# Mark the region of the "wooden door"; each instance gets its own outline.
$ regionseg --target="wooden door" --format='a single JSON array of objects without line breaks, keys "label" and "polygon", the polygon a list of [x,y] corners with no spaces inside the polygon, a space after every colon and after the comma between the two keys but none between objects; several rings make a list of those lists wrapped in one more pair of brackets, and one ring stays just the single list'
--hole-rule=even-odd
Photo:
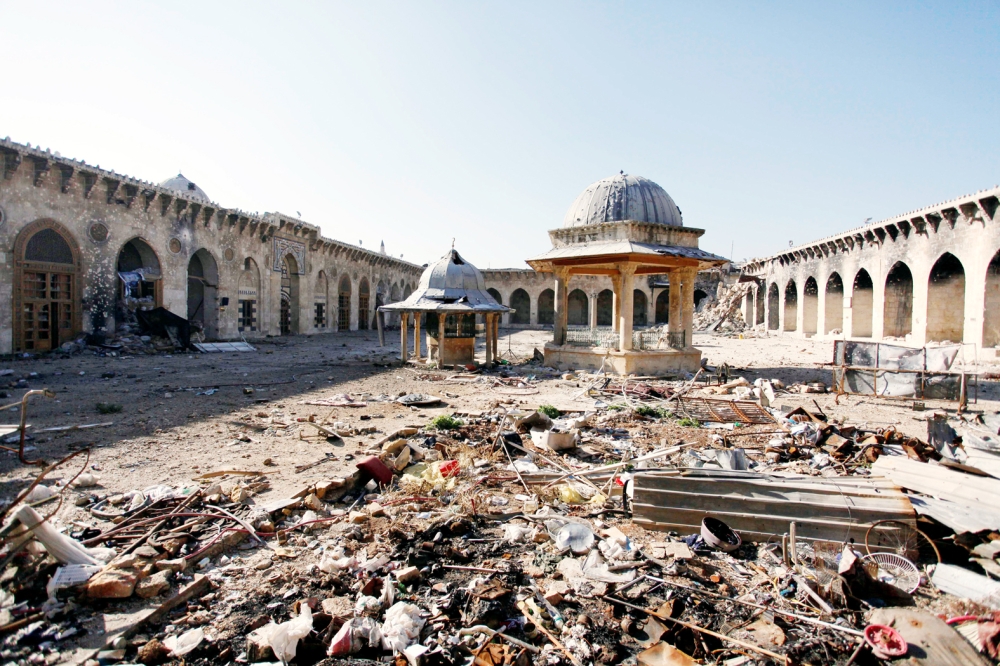
[{"label": "wooden door", "polygon": [[21,294],[22,298],[22,318],[23,348],[28,351],[47,351],[55,348],[72,338],[74,317],[73,304],[74,275],[70,273],[25,270],[22,274]]}]

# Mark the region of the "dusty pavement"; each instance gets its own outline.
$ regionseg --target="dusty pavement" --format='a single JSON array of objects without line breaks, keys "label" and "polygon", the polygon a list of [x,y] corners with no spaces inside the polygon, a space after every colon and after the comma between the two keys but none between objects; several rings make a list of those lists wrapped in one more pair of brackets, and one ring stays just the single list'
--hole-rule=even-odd
[{"label": "dusty pavement", "polygon": [[[548,404],[568,413],[616,403],[615,397],[584,395],[589,382],[526,363],[551,335],[545,331],[522,331],[500,340],[501,357],[513,363],[492,373],[532,379],[526,387],[488,385],[455,372],[398,365],[398,332],[387,332],[387,347],[379,348],[375,332],[284,338],[256,343],[257,353],[98,356],[91,352],[48,359],[19,359],[1,366],[12,371],[8,402],[20,397],[27,387],[56,390],[56,398],[34,397],[28,409],[31,436],[28,456],[53,461],[86,446],[92,450],[88,472],[96,476],[97,486],[71,490],[54,515],[58,524],[74,529],[109,527],[76,503],[92,496],[106,497],[159,485],[197,487],[199,476],[221,471],[248,471],[266,479],[244,503],[258,506],[292,496],[329,479],[350,475],[371,445],[404,426],[423,426],[440,414],[458,414],[471,427],[446,443],[466,468],[496,469],[474,485],[486,495],[465,493],[448,501],[461,517],[476,513],[478,500],[495,513],[521,505],[515,476],[494,484],[506,463],[499,451],[483,452],[493,430],[488,412],[499,407],[529,410]],[[202,625],[220,654],[218,660],[199,651],[199,663],[227,663],[245,651],[247,629],[270,616],[281,623],[295,617],[300,599],[316,597],[329,615],[349,617],[357,594],[347,570],[317,568],[333,558],[373,561],[382,556],[413,560],[439,558],[413,552],[441,540],[432,501],[399,491],[376,498],[386,505],[388,516],[370,515],[363,532],[344,518],[356,502],[376,500],[356,491],[341,503],[327,502],[319,512],[339,520],[313,532],[291,531],[280,551],[244,542],[194,570],[208,574],[218,589],[181,607],[175,625],[147,628],[128,642],[129,658],[146,642]],[[828,381],[831,343],[789,338],[746,338],[699,335],[694,339],[712,365],[728,363],[738,376],[796,382]],[[833,422],[875,429],[890,425],[911,436],[926,437],[925,412],[913,412],[906,402],[851,396],[781,394],[778,405],[820,407]],[[503,525],[479,529],[479,537],[448,553],[449,560],[491,569],[512,558],[530,576],[550,575],[554,565],[531,542],[506,545]],[[133,598],[119,603],[91,602],[76,615],[86,633],[75,650],[66,645],[46,655],[50,663],[71,662],[103,644],[103,637],[135,620],[135,613],[150,604]],[[604,426],[622,428],[635,451],[649,451],[665,444],[711,446],[711,430],[660,421],[636,424],[633,418],[606,413]],[[38,467],[22,465],[12,453],[0,453],[0,499],[8,503],[38,474]],[[592,642],[600,663],[617,663],[622,655],[616,632],[599,619],[602,629]],[[455,587],[470,584],[468,572],[436,573],[442,582],[415,594],[450,594]],[[612,512],[602,522],[640,543],[656,539]],[[403,406],[390,399],[409,392],[443,397],[443,405],[423,409]],[[987,382],[972,409],[996,413],[1000,407],[996,386]],[[309,419],[346,431],[362,431],[339,441],[318,437]],[[75,462],[50,474],[46,483],[69,480],[79,469]],[[65,432],[41,432],[48,427],[112,423],[108,426]],[[346,394],[361,407],[337,407],[307,402],[339,400]],[[620,449],[597,450],[596,459],[618,460]],[[800,641],[796,647],[815,660],[816,645]],[[928,402],[927,408],[954,411],[955,404]],[[302,518],[299,508],[284,521],[286,525]],[[850,645],[836,646],[842,661]],[[299,472],[296,466],[321,463]],[[190,571],[178,581],[192,581]]]}]

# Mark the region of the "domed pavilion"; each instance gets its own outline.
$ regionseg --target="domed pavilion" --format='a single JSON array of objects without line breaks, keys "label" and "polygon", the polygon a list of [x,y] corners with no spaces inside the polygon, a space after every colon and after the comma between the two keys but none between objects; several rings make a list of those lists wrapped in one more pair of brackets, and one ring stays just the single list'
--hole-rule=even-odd
[{"label": "domed pavilion", "polygon": [[421,356],[420,330],[422,316],[426,314],[428,360],[436,360],[438,367],[475,363],[476,316],[483,315],[486,341],[485,362],[489,365],[497,355],[497,335],[500,316],[511,309],[497,302],[487,291],[482,273],[474,266],[466,261],[453,248],[436,263],[428,265],[421,276],[418,287],[406,300],[379,307],[380,312],[398,312],[401,317],[401,358],[405,363],[409,357],[408,326],[409,315],[413,314],[414,330],[414,357],[419,361]]},{"label": "domed pavilion", "polygon": [[[705,230],[683,226],[681,211],[663,188],[649,179],[622,173],[589,185],[577,198],[566,214],[561,228],[549,231],[553,249],[526,262],[538,272],[555,274],[555,314],[553,342],[545,344],[545,365],[561,369],[582,368],[604,370],[618,374],[656,375],[674,372],[693,372],[700,366],[701,352],[692,346],[695,280],[699,270],[725,264],[725,258],[698,249],[698,240]],[[611,332],[567,330],[569,281],[572,275],[609,275],[613,285],[614,326]],[[633,331],[633,284],[636,276],[667,273],[670,282],[668,331]]]}]

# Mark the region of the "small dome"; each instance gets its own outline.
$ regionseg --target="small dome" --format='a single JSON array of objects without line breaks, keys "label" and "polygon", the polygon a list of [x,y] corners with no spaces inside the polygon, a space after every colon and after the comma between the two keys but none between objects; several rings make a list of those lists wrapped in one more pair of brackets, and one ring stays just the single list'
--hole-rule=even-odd
[{"label": "small dome", "polygon": [[683,226],[681,211],[663,188],[649,179],[622,173],[596,182],[587,187],[576,199],[564,218],[563,227],[567,228],[628,220],[672,226]]},{"label": "small dome", "polygon": [[211,201],[209,197],[201,188],[180,173],[175,177],[161,182],[160,186],[189,196],[201,198],[207,201]]},{"label": "small dome", "polygon": [[452,249],[443,257],[427,267],[421,276],[418,291],[431,291],[440,290],[445,298],[461,296],[461,292],[478,290],[485,292],[486,288],[484,279],[480,271],[462,258],[456,250]]}]

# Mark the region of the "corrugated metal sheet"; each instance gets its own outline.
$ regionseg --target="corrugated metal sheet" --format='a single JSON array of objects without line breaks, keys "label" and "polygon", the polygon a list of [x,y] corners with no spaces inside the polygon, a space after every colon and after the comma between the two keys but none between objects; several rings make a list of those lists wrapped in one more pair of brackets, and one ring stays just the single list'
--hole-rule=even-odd
[{"label": "corrugated metal sheet", "polygon": [[932,583],[940,590],[963,599],[969,599],[993,609],[1000,610],[1000,583],[961,567],[947,564],[937,564],[931,578]]},{"label": "corrugated metal sheet", "polygon": [[1000,514],[990,509],[978,509],[964,504],[960,504],[927,496],[914,494],[909,496],[912,505],[918,514],[929,516],[958,533],[967,532],[979,532],[984,530],[1000,528]]},{"label": "corrugated metal sheet", "polygon": [[1000,480],[989,477],[981,477],[956,471],[930,463],[923,463],[900,456],[881,456],[872,466],[873,473],[885,476],[901,487],[940,499],[968,506],[978,510],[991,511],[1000,516]]},{"label": "corrugated metal sheet", "polygon": [[882,520],[897,520],[915,526],[915,514],[906,496],[888,480],[859,477],[784,477],[747,472],[694,469],[680,469],[638,473],[634,482],[633,514],[635,523],[651,530],[676,530],[685,534],[698,532],[703,518],[708,514],[721,519],[748,539],[766,541],[788,532],[789,522],[796,521],[799,539],[842,541],[850,538],[863,544],[867,529],[872,523]]}]

